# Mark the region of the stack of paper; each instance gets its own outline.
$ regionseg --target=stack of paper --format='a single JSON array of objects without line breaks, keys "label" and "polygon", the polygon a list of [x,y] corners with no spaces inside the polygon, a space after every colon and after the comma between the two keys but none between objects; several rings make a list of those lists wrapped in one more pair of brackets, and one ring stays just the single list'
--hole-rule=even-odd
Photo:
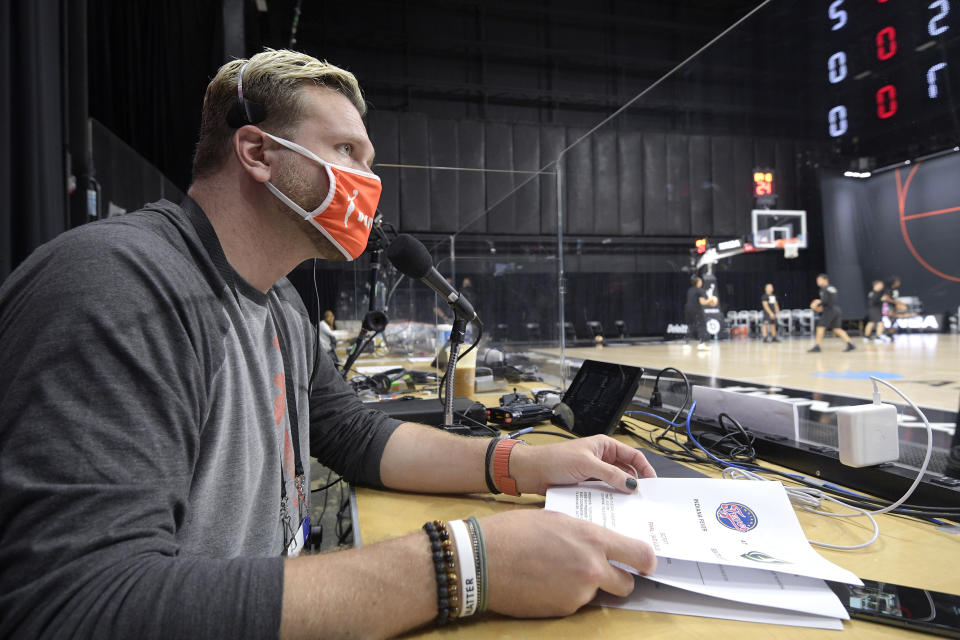
[{"label": "stack of paper", "polygon": [[640,480],[638,492],[624,495],[599,482],[547,490],[546,508],[589,521],[651,544],[659,560],[655,575],[637,578],[635,593],[624,599],[601,593],[595,603],[604,606],[828,629],[842,629],[842,619],[850,619],[843,605],[824,580],[862,585],[858,577],[821,557],[808,543],[781,483],[715,479],[661,478]]}]

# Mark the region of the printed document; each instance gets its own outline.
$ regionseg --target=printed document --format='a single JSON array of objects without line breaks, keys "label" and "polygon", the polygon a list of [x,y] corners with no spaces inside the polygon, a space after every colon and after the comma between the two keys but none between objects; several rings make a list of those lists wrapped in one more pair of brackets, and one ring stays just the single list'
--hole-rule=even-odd
[{"label": "printed document", "polygon": [[[753,610],[755,621],[768,621],[782,612],[785,617],[778,623],[839,628],[839,619],[849,619],[846,610],[824,580],[862,584],[854,574],[824,559],[808,543],[784,489],[780,482],[749,482],[738,480],[687,478],[641,479],[637,493],[623,494],[598,481],[548,490],[546,508],[587,520],[650,544],[659,558],[655,574],[637,582],[644,586],[624,601],[633,608],[739,619]],[[599,601],[607,606],[628,606],[618,599],[603,597]],[[727,615],[718,616],[725,602],[732,607]],[[691,601],[703,606],[690,608]],[[649,585],[656,582],[664,589]]]},{"label": "printed document", "polygon": [[609,607],[640,611],[645,611],[763,623],[828,629],[835,630],[842,630],[842,623],[840,619],[779,609],[755,606],[701,595],[637,577],[635,591],[625,599],[601,592],[592,604]]}]

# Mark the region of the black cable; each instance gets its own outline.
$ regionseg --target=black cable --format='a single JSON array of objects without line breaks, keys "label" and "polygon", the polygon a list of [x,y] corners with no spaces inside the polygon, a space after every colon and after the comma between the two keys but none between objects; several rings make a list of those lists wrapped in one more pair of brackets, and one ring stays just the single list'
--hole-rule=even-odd
[{"label": "black cable", "polygon": [[[323,518],[326,513],[330,492],[325,490],[323,504],[319,514],[314,524],[313,531],[317,531],[319,540],[316,544],[322,548],[323,534]],[[314,490],[311,491],[311,496],[316,491],[327,489],[334,484],[341,481],[342,477],[338,476],[337,480],[331,483],[330,479],[334,473],[332,469],[329,469],[326,479],[327,484],[320,489]]]},{"label": "black cable", "polygon": [[482,337],[483,333],[483,324],[480,320],[478,316],[473,319],[473,324],[477,327],[478,333],[476,338],[469,348],[458,356],[458,357],[462,358],[471,351],[476,348]]},{"label": "black cable", "polygon": [[[683,462],[702,463],[707,463],[711,462],[708,458],[697,455],[694,451],[682,444],[673,440],[669,440],[662,432],[657,439],[650,438],[654,430],[650,430],[645,434],[639,434],[633,431],[633,426],[621,421],[620,425],[623,432],[647,444],[653,449],[659,453],[672,460]],[[666,439],[681,449],[680,450],[672,449],[662,446],[659,442],[660,439]]]},{"label": "black cable", "polygon": [[[470,422],[477,427],[481,428],[494,437],[498,437],[500,434],[500,430],[484,422],[481,422],[472,418],[465,413],[454,411],[454,415]],[[463,425],[467,427],[471,425]]]},{"label": "black cable", "polygon": [[[726,413],[720,413],[718,417],[718,423],[723,433],[721,437],[705,448],[719,457],[728,459],[737,464],[752,463],[756,458],[756,451],[753,445],[755,441],[755,436],[749,432],[734,418]],[[733,445],[729,447],[729,451],[724,452],[719,448],[720,444],[727,440],[732,441]],[[712,432],[701,431],[696,438],[702,442],[704,434]],[[728,427],[728,421],[733,427]],[[737,438],[742,437],[742,441]]]},{"label": "black cable", "polygon": [[559,432],[547,431],[540,431],[536,430],[521,435],[543,435],[554,436],[567,439],[579,439],[579,437],[572,434]]},{"label": "black cable", "polygon": [[688,377],[680,370],[674,367],[666,367],[659,370],[655,378],[653,388],[652,394],[659,394],[659,382],[663,372],[672,371],[679,375],[683,379],[685,386],[685,396],[683,401],[673,418],[669,422],[676,423],[684,410],[688,406],[692,396],[692,388]]},{"label": "black cable", "polygon": [[387,295],[385,299],[384,308],[385,311],[389,310],[391,301],[400,283],[401,283],[405,276],[404,274],[400,273]]},{"label": "black cable", "polygon": [[328,483],[320,487],[315,489],[311,489],[311,493],[314,493],[325,490],[342,481],[342,477],[338,476],[335,480],[329,482],[329,478],[332,473],[332,469],[328,474]]}]

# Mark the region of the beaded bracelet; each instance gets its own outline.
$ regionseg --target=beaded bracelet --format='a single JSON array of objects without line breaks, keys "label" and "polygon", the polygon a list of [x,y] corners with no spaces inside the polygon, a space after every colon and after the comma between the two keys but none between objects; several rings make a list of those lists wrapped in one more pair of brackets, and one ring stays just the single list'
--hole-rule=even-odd
[{"label": "beaded bracelet", "polygon": [[446,525],[443,521],[426,522],[422,527],[430,539],[432,556],[436,573],[438,611],[436,623],[442,626],[459,615],[459,585],[456,573],[456,566],[454,562],[455,554]]},{"label": "beaded bracelet", "polygon": [[473,542],[476,567],[478,597],[477,614],[486,611],[489,591],[489,582],[487,572],[487,562],[484,535],[479,522],[476,517],[472,516],[466,520],[467,525],[470,530]]}]

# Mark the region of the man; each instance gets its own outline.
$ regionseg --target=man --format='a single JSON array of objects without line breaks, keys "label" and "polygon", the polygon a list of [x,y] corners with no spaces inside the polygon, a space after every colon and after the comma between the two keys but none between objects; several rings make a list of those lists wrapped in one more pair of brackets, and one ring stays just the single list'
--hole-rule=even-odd
[{"label": "man", "polygon": [[[453,322],[453,313],[449,306],[443,305],[443,300],[439,298],[441,304],[433,308],[435,321],[442,324],[449,324]],[[453,282],[450,276],[446,276],[445,279],[450,286],[453,287]]]},{"label": "man", "polygon": [[907,317],[907,308],[904,302],[900,299],[899,289],[901,285],[901,281],[899,277],[895,275],[891,275],[885,280],[882,300],[884,304],[883,309],[883,314],[887,316],[890,322],[890,327],[887,337],[891,342],[896,336],[898,331],[896,321],[902,317]]},{"label": "man", "polygon": [[834,334],[841,338],[846,344],[844,351],[853,351],[855,347],[847,334],[841,327],[841,310],[839,306],[837,289],[829,284],[829,277],[824,272],[817,276],[817,284],[820,289],[819,298],[812,301],[810,308],[821,314],[816,323],[815,346],[807,351],[812,352],[820,352],[826,329],[830,328]]},{"label": "man", "polygon": [[[780,342],[777,336],[777,319],[780,309],[776,296],[774,294],[774,287],[772,283],[767,283],[764,288],[764,294],[762,297],[761,304],[764,314],[762,318],[761,329],[763,342]],[[768,326],[770,334],[768,337]]]},{"label": "man", "polygon": [[336,347],[338,338],[335,332],[335,316],[332,310],[327,309],[323,314],[322,320],[318,322],[317,330],[319,341],[319,346],[321,351],[328,353],[335,364],[339,364],[339,358],[336,351]]},{"label": "man", "polygon": [[[364,250],[380,183],[368,170],[374,153],[361,118],[365,107],[353,75],[299,53],[272,50],[224,65],[208,85],[189,196],[180,206],[162,200],[130,214],[74,229],[40,248],[0,286],[0,584],[0,637],[258,637],[387,636],[427,623],[442,610],[431,539],[421,531],[384,543],[332,554],[296,557],[309,510],[309,452],[351,481],[409,491],[486,493],[485,441],[390,419],[359,402],[325,353],[318,351],[307,313],[285,275],[304,259],[354,257]],[[598,588],[622,596],[633,590],[633,576],[609,564],[616,559],[647,574],[656,562],[650,547],[585,522],[550,512],[523,509],[481,519],[486,541],[490,609],[511,616],[551,616],[571,613],[592,599]],[[546,446],[515,446],[496,462],[520,492],[544,493],[549,486],[596,477],[626,492],[638,487],[629,465],[648,478],[654,472],[639,452],[606,437]]]},{"label": "man", "polygon": [[863,338],[865,342],[870,340],[870,336],[875,326],[875,341],[880,342],[888,339],[883,335],[884,329],[882,320],[883,314],[883,306],[884,284],[882,280],[874,280],[871,289],[867,295],[868,321],[865,327]]},{"label": "man", "polygon": [[708,295],[702,286],[703,282],[699,276],[695,275],[690,278],[691,285],[686,294],[685,309],[685,319],[688,329],[687,338],[698,340],[698,350],[708,351],[710,347],[705,343],[706,337],[706,322],[704,307],[717,305],[718,301],[716,297]]}]

